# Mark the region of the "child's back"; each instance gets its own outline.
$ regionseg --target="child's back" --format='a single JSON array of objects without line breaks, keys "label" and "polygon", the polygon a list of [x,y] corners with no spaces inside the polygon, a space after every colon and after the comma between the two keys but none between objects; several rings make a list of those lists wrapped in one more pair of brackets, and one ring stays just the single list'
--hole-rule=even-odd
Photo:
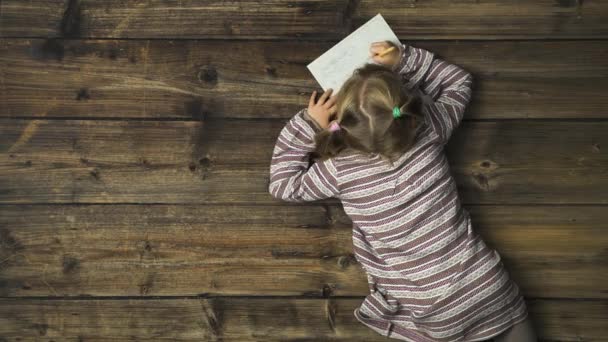
[{"label": "child's back", "polygon": [[370,293],[354,314],[358,320],[383,335],[409,341],[480,341],[494,336],[526,318],[527,308],[518,287],[509,277],[496,251],[489,248],[472,229],[469,214],[462,208],[455,183],[443,149],[454,129],[458,126],[471,95],[472,76],[461,68],[437,58],[431,52],[403,44],[401,51],[403,58],[395,70],[401,74],[409,89],[418,89],[427,96],[423,107],[425,124],[417,130],[415,142],[411,148],[391,165],[378,155],[368,155],[349,149],[335,157],[315,164],[307,170],[306,157],[314,147],[313,135],[320,129],[304,110],[298,113],[286,126],[279,137],[273,156],[269,191],[274,197],[296,202],[338,197],[353,223],[353,246],[356,257],[367,274]]}]

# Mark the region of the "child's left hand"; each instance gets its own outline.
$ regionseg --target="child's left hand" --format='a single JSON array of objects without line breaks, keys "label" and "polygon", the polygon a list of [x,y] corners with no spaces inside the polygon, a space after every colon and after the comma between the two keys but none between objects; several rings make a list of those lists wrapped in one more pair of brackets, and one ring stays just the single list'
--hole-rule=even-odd
[{"label": "child's left hand", "polygon": [[330,88],[324,92],[315,104],[316,89],[312,94],[309,101],[308,112],[311,117],[324,129],[328,127],[330,118],[336,111],[335,100],[336,102],[336,95],[330,97],[330,95],[334,90]]}]

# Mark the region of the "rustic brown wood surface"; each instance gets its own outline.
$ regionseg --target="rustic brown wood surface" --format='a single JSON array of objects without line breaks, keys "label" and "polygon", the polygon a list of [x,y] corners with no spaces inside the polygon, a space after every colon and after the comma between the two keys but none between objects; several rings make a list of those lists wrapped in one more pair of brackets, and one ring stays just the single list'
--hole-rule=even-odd
[{"label": "rustic brown wood surface", "polygon": [[306,65],[377,13],[381,13],[403,42],[424,48],[474,73],[473,98],[446,151],[465,208],[470,212],[474,229],[496,250],[524,294],[541,341],[608,341],[608,236],[606,232],[608,193],[608,62],[608,2],[594,0],[480,1],[427,0],[233,1],[4,0],[0,2],[0,341],[131,340],[210,341],[383,341],[387,340],[355,320],[353,312],[368,292],[365,273],[352,254],[351,222],[336,199],[304,204],[284,203],[271,198],[267,190],[271,150],[284,123],[307,104],[311,91],[319,88]]},{"label": "rustic brown wood surface", "polygon": [[[4,245],[0,277],[2,296],[46,296],[195,295],[205,293],[217,295],[301,295],[364,296],[369,292],[365,276],[352,253],[351,222],[340,206],[152,205],[61,205],[0,205],[0,232]],[[601,233],[608,216],[603,206],[569,207],[539,206],[467,206],[474,226],[489,246],[499,251],[505,264],[527,297],[546,298],[608,298],[608,286],[605,281],[608,238]]]},{"label": "rustic brown wood surface", "polygon": [[266,39],[340,39],[378,13],[384,16],[399,37],[431,39],[538,39],[608,37],[608,23],[605,19],[608,12],[608,3],[600,0],[547,0],[525,1],[508,0],[470,1],[431,0],[427,1],[404,0],[378,0],[372,1],[332,0],[294,1],[286,0],[264,1],[235,1],[231,2],[182,0],[129,1],[119,0],[29,0],[3,0],[0,18],[3,27],[1,37],[43,36],[134,38],[181,38]]},{"label": "rustic brown wood surface", "polygon": [[[335,43],[329,42],[299,42],[202,40],[120,40],[2,39],[0,43],[0,71],[4,76],[0,97],[3,104],[0,113],[1,117],[46,117],[91,118],[97,117],[162,119],[175,118],[196,120],[210,118],[288,118],[301,106],[307,105],[309,94],[319,87],[305,66]],[[608,107],[608,97],[603,95],[608,86],[608,44],[601,40],[581,41],[510,41],[499,42],[477,41],[403,41],[434,52],[440,57],[464,67],[474,74],[473,98],[465,114],[465,119],[538,118],[604,118]]]},{"label": "rustic brown wood surface", "polygon": [[[365,327],[354,318],[353,311],[360,303],[360,298],[258,298],[220,297],[213,298],[117,299],[46,300],[42,299],[0,299],[0,335],[10,340],[75,340],[79,341],[140,340],[201,341],[335,341],[352,342],[387,341],[387,339]],[[589,301],[532,299],[526,303],[540,334],[548,341],[605,341],[605,331],[603,326],[608,305],[606,300]]]},{"label": "rustic brown wood surface", "polygon": [[[159,121],[29,120],[0,119],[0,182],[3,190],[0,194],[0,203],[221,203],[235,201],[253,203],[278,203],[268,192],[269,165],[274,144],[285,120],[210,120],[206,122]],[[608,122],[500,121],[496,122],[464,122],[454,134],[448,145],[447,154],[464,203],[479,204],[557,203],[562,204],[607,204],[608,158],[602,149],[608,145]],[[326,201],[337,204],[337,198]]]}]

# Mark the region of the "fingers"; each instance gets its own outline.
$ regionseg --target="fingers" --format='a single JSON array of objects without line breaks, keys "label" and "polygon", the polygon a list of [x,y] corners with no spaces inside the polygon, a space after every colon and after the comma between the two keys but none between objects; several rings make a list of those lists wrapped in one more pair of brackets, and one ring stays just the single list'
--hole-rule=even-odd
[{"label": "fingers", "polygon": [[329,100],[324,103],[323,106],[325,108],[329,108],[336,103],[337,96],[333,95],[329,98]]},{"label": "fingers", "polygon": [[328,111],[330,114],[336,111],[336,106],[335,104],[337,100],[337,96],[335,95],[330,96],[333,92],[333,88],[328,88],[315,103],[316,89],[312,94],[309,101],[309,108],[315,107],[320,107]]},{"label": "fingers", "polygon": [[315,101],[316,91],[315,89],[312,93],[312,94],[309,101],[309,107],[311,107],[315,105]]},{"label": "fingers", "polygon": [[335,105],[334,105],[330,107],[329,106],[328,111],[330,114],[331,115],[335,114],[337,110],[337,106]]},{"label": "fingers", "polygon": [[393,42],[389,41],[381,41],[379,42],[375,42],[370,45],[370,50],[369,48],[370,55],[374,60],[374,61],[378,62],[378,61],[382,62],[388,55],[387,55],[380,57],[379,54],[383,52],[387,49],[394,46],[397,48]]},{"label": "fingers", "polygon": [[385,50],[385,48],[381,46],[371,46],[369,50],[370,54],[373,56],[380,53],[381,52]]},{"label": "fingers", "polygon": [[333,89],[329,88],[331,89],[329,89],[323,93],[319,100],[320,105],[321,104],[324,104],[329,95],[329,94],[333,92]]},{"label": "fingers", "polygon": [[372,43],[371,46],[376,46],[387,47],[391,45],[391,42],[389,41],[377,41]]},{"label": "fingers", "polygon": [[381,41],[379,42],[375,42],[370,45],[370,52],[373,53],[378,53],[392,46],[391,44],[386,41]]}]

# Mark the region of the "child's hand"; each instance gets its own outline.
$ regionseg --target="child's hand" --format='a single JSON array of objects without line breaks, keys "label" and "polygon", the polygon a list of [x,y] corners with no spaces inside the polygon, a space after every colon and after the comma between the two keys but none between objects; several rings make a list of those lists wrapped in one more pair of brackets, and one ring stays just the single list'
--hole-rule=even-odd
[{"label": "child's hand", "polygon": [[308,112],[311,117],[318,123],[320,127],[325,129],[329,125],[330,117],[335,114],[336,108],[335,104],[336,96],[331,96],[328,101],[328,98],[333,91],[330,87],[328,90],[324,92],[315,104],[316,89],[312,94],[309,101]]},{"label": "child's hand", "polygon": [[[399,48],[395,44],[390,41],[379,41],[371,44],[370,49],[370,55],[374,62],[387,66],[392,69],[394,69],[399,61],[400,57],[400,52]],[[388,53],[381,57],[379,54],[384,51],[390,47],[394,47],[393,51],[388,52]]]}]

